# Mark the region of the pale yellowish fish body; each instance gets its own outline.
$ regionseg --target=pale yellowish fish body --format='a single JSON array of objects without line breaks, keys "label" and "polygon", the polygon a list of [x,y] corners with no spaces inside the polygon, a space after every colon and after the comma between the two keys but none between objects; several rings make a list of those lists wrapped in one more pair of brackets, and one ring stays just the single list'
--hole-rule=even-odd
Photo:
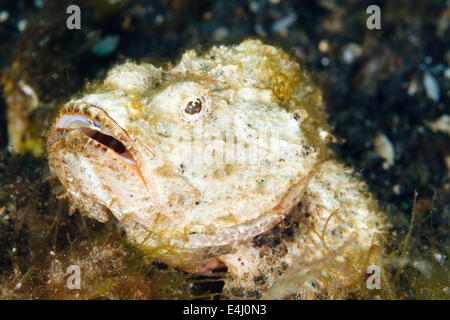
[{"label": "pale yellowish fish body", "polygon": [[[348,218],[359,223],[366,234],[357,234],[346,220],[343,234],[356,234],[358,247],[368,250],[378,229],[373,225],[380,217],[374,212],[371,216],[369,200],[359,181],[354,181],[350,173],[334,161],[324,163],[330,152],[325,144],[331,140],[320,91],[312,82],[308,73],[283,51],[256,40],[246,40],[239,45],[213,47],[200,55],[189,49],[176,66],[163,69],[147,64],[125,63],[110,70],[103,82],[66,103],[52,126],[48,139],[48,155],[51,170],[63,184],[72,203],[84,213],[104,223],[113,216],[123,224],[129,239],[145,248],[158,259],[193,270],[207,270],[213,258],[226,263],[233,279],[252,279],[270,265],[262,263],[260,250],[252,245],[254,237],[268,232],[289,215],[302,215],[297,206],[299,202],[312,210],[344,210],[340,198],[350,197],[345,203],[357,200],[359,208],[351,208]],[[303,253],[296,240],[277,263],[293,265],[295,256]],[[338,221],[326,221],[326,213],[322,212],[316,219],[317,226],[334,226]],[[320,229],[311,229],[296,232],[303,242]],[[355,194],[339,195],[340,181]],[[330,241],[329,246],[337,248],[348,240],[344,238]],[[328,254],[323,248],[308,259]],[[273,284],[277,278],[269,276],[268,284]],[[235,280],[229,280],[228,287],[236,286]],[[337,191],[329,187],[331,183],[336,184]],[[338,219],[345,220],[346,214],[341,214]],[[310,238],[311,246],[319,245]],[[339,178],[328,181],[333,174]]]}]

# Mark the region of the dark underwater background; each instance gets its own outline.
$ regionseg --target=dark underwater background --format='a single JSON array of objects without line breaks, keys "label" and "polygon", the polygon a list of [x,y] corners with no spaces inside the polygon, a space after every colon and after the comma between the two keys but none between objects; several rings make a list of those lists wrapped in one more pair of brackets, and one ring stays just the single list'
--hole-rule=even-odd
[{"label": "dark underwater background", "polygon": [[[285,49],[309,70],[322,88],[329,114],[329,121],[341,143],[332,146],[341,159],[359,173],[388,215],[391,227],[389,254],[398,258],[391,266],[396,290],[381,297],[405,299],[450,299],[448,266],[450,201],[450,130],[449,125],[450,67],[450,1],[338,1],[330,0],[308,1],[273,0],[236,1],[164,0],[159,1],[107,0],[92,1],[0,0],[0,74],[11,68],[14,61],[27,76],[42,103],[48,105],[66,99],[81,89],[86,81],[103,77],[110,66],[126,59],[148,59],[153,62],[175,61],[185,48],[200,48],[216,44],[233,44],[247,38],[257,38]],[[67,203],[51,192],[46,159],[28,154],[13,154],[8,146],[6,95],[2,83],[0,97],[0,299],[83,298],[95,299],[140,298],[218,298],[223,284],[218,273],[217,279],[194,278],[156,262],[147,262],[146,257],[129,248],[116,228],[84,219],[77,214],[69,216]],[[90,284],[78,293],[66,290],[57,280],[64,276],[64,267],[75,260],[90,267],[97,262],[103,266],[89,271]],[[77,3],[82,13],[81,30],[67,30],[65,23],[67,18],[66,7]],[[366,8],[374,3],[381,8],[381,29],[368,29]],[[383,154],[374,146],[378,136],[394,150],[393,165],[384,164]],[[38,119],[48,116],[46,112],[32,115]]]}]

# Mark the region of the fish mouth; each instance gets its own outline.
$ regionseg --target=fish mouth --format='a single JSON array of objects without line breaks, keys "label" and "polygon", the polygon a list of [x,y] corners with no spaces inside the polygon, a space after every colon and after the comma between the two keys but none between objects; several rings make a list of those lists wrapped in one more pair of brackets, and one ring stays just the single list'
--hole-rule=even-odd
[{"label": "fish mouth", "polygon": [[148,194],[149,192],[148,185],[136,160],[136,157],[131,150],[135,151],[132,144],[134,140],[129,135],[126,130],[119,126],[107,113],[103,108],[91,105],[81,111],[78,107],[69,106],[65,108],[65,112],[57,118],[53,126],[54,130],[61,131],[69,130],[78,132],[95,143],[113,152],[117,159],[129,169],[137,176],[138,176],[144,185]]},{"label": "fish mouth", "polygon": [[60,117],[54,126],[58,129],[63,129],[76,130],[105,147],[114,152],[118,158],[128,166],[131,166],[133,170],[138,170],[137,162],[122,141],[113,136],[109,129],[104,126],[96,120],[91,120],[88,116],[76,114],[67,114]]},{"label": "fish mouth", "polygon": [[138,165],[131,154],[121,141],[117,139],[110,135],[105,134],[100,131],[86,127],[82,127],[78,129],[78,130],[90,138],[96,141],[107,148],[112,150],[121,160],[125,162],[129,165],[135,167]]}]

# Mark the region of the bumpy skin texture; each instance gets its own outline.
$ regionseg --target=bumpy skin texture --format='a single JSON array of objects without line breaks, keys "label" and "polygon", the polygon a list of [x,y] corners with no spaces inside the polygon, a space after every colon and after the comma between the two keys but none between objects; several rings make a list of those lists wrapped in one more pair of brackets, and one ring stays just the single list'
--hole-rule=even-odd
[{"label": "bumpy skin texture", "polygon": [[[312,82],[308,73],[280,49],[248,39],[237,46],[216,46],[201,55],[191,50],[183,55],[179,64],[162,69],[148,64],[126,63],[113,68],[102,83],[93,86],[63,106],[49,133],[48,154],[51,171],[58,176],[75,207],[99,221],[106,221],[112,215],[122,223],[130,240],[140,245],[160,260],[194,271],[206,271],[223,261],[229,268],[229,277],[224,290],[232,294],[260,296],[267,288],[274,288],[268,292],[278,298],[277,286],[285,280],[280,274],[295,273],[300,258],[305,272],[314,269],[305,265],[321,260],[320,264],[337,259],[344,263],[366,254],[379,242],[378,234],[382,228],[381,215],[362,184],[334,160],[326,160],[331,154],[326,145],[330,137],[320,91]],[[326,290],[324,279],[315,277],[321,285],[312,286],[302,279],[295,290],[306,296]],[[294,222],[288,241],[279,226],[288,220]],[[324,277],[345,278],[343,272],[326,269]]]}]

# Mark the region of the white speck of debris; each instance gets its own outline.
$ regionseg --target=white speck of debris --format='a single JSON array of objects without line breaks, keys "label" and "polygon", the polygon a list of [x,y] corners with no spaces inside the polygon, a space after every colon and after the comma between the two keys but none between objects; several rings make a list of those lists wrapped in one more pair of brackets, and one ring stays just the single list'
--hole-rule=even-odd
[{"label": "white speck of debris", "polygon": [[268,36],[267,33],[264,29],[262,25],[260,24],[256,24],[254,28],[255,34],[256,32],[259,36],[263,37],[267,37]]},{"label": "white speck of debris", "polygon": [[401,194],[402,190],[402,186],[398,184],[396,184],[394,185],[392,191],[393,189],[394,194],[399,195]]},{"label": "white speck of debris", "polygon": [[438,263],[442,263],[444,260],[444,256],[442,254],[438,253],[434,253],[433,256]]},{"label": "white speck of debris", "polygon": [[9,12],[5,10],[1,10],[3,11],[0,11],[0,23],[7,21],[9,18]]},{"label": "white speck of debris", "polygon": [[415,44],[417,43],[417,39],[416,35],[412,34],[408,35],[408,40],[409,40],[411,44]]},{"label": "white speck of debris", "polygon": [[450,80],[450,68],[446,68],[444,72],[444,77],[449,80]]},{"label": "white speck of debris", "polygon": [[328,138],[329,133],[326,131],[321,129],[319,133],[319,135],[322,140],[326,140],[327,136]]},{"label": "white speck of debris", "polygon": [[300,59],[305,59],[306,55],[305,50],[301,47],[296,46],[292,48],[294,50],[295,54],[296,57]]},{"label": "white speck of debris", "polygon": [[362,53],[362,49],[358,44],[354,43],[351,43],[344,47],[342,54],[342,58],[345,63],[350,64],[354,62],[355,58],[359,57]]},{"label": "white speck of debris", "polygon": [[343,59],[345,63],[350,64],[354,61],[354,55],[352,51],[351,51],[348,47],[344,49],[343,54]]},{"label": "white speck of debris", "polygon": [[295,13],[291,13],[291,14],[276,21],[272,24],[272,31],[279,34],[283,36],[287,36],[287,29],[297,20],[297,16]]},{"label": "white speck of debris", "polygon": [[155,23],[158,25],[162,24],[164,20],[164,19],[163,15],[159,14],[155,17]]},{"label": "white speck of debris", "polygon": [[438,83],[434,76],[430,73],[426,72],[424,76],[424,84],[426,93],[429,99],[433,100],[434,101],[438,101],[440,97],[440,92]]},{"label": "white speck of debris", "polygon": [[383,164],[382,165],[383,169],[387,170],[388,169],[392,166],[394,165],[394,161],[395,153],[393,145],[387,136],[382,133],[378,133],[375,138],[373,142],[374,144],[375,152],[379,157],[384,159],[385,160]]},{"label": "white speck of debris", "polygon": [[120,37],[117,35],[111,35],[103,38],[99,41],[92,47],[92,51],[97,55],[99,56],[103,56],[111,53],[115,51],[119,43]]},{"label": "white speck of debris", "polygon": [[45,0],[34,0],[34,3],[35,7],[40,8],[42,8],[44,6]]},{"label": "white speck of debris", "polygon": [[417,81],[413,80],[409,83],[408,88],[408,95],[413,96],[416,94],[418,87]]},{"label": "white speck of debris", "polygon": [[256,13],[259,11],[261,5],[260,2],[256,1],[251,1],[249,5],[249,8],[251,12]]},{"label": "white speck of debris", "polygon": [[448,171],[448,175],[450,176],[450,155],[446,155],[444,160]]},{"label": "white speck of debris", "polygon": [[41,40],[40,39],[38,43],[41,47],[47,44],[50,39],[50,35],[48,35],[44,36]]},{"label": "white speck of debris", "polygon": [[34,89],[29,85],[22,80],[21,80],[18,82],[19,86],[24,93],[31,98],[31,102],[30,107],[33,109],[37,108],[39,104],[39,100],[37,95]]},{"label": "white speck of debris", "polygon": [[18,21],[17,26],[18,30],[22,32],[23,31],[24,31],[27,25],[27,20],[23,19],[22,19]]},{"label": "white speck of debris", "polygon": [[413,262],[413,267],[415,268],[426,276],[431,276],[431,266],[429,262],[424,260],[417,260]]},{"label": "white speck of debris", "polygon": [[326,53],[329,49],[329,42],[327,40],[323,39],[319,42],[318,47],[319,51],[322,53]]},{"label": "white speck of debris", "polygon": [[213,33],[213,39],[216,41],[221,41],[227,38],[229,34],[229,30],[225,27],[220,27],[216,29],[215,30]]},{"label": "white speck of debris", "polygon": [[435,121],[433,122],[428,123],[428,127],[433,131],[436,132],[440,131],[448,134],[449,136],[450,134],[450,116],[446,114],[444,115],[443,115]]},{"label": "white speck of debris", "polygon": [[330,64],[330,59],[327,57],[323,57],[321,60],[321,64],[326,67],[327,66]]}]

